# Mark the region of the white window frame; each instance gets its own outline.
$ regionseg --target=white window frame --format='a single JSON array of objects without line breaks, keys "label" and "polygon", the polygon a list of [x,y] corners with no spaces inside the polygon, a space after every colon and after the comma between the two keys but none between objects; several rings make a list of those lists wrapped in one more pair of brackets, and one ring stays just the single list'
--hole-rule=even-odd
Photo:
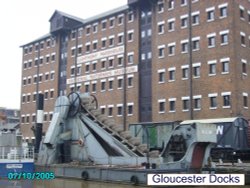
[{"label": "white window frame", "polygon": [[156,72],[158,73],[158,77],[159,79],[159,74],[162,73],[164,73],[164,77],[163,81],[160,81],[158,78],[158,83],[160,84],[165,83],[165,74],[166,70],[164,69],[160,69]]},{"label": "white window frame", "polygon": [[159,107],[158,110],[159,115],[160,114],[164,114],[166,110],[166,99],[158,99],[158,105],[160,108],[160,104],[160,103],[164,103],[164,111],[160,111],[160,109]]},{"label": "white window frame", "polygon": [[217,101],[218,93],[210,93],[209,95],[208,93],[209,103],[209,108],[210,110],[214,110],[218,108],[217,107],[218,103],[217,103],[216,107],[211,107],[210,101],[211,99],[209,98],[214,97],[216,97],[216,103]]}]

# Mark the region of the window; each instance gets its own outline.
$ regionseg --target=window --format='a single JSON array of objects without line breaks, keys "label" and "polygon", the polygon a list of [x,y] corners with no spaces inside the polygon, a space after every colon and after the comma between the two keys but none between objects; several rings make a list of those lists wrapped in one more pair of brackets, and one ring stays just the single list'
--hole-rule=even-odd
[{"label": "window", "polygon": [[108,62],[108,66],[109,68],[113,68],[114,66],[114,59],[112,58],[110,58]]},{"label": "window", "polygon": [[158,34],[163,34],[164,32],[164,22],[159,22],[158,25]]},{"label": "window", "polygon": [[83,34],[83,28],[79,28],[78,31],[78,38],[81,38]]},{"label": "window", "polygon": [[25,103],[26,99],[26,96],[24,94],[22,97],[22,103]]},{"label": "window", "polygon": [[194,96],[194,110],[200,110],[201,108],[201,96]]},{"label": "window", "polygon": [[87,74],[90,70],[90,65],[89,64],[85,64],[85,71]]},{"label": "window", "polygon": [[175,30],[175,22],[174,21],[176,20],[172,19],[170,20],[168,20],[168,31],[170,32]]},{"label": "window", "polygon": [[29,121],[29,116],[27,114],[26,119],[26,123],[29,123],[30,119]]},{"label": "window", "polygon": [[118,78],[118,89],[122,89],[123,85],[123,78]]},{"label": "window", "polygon": [[31,53],[33,49],[33,48],[32,44],[30,47],[29,45],[29,53]]},{"label": "window", "polygon": [[219,94],[215,93],[214,94],[210,94],[208,95],[210,102],[210,109],[216,109],[217,107],[217,95]]},{"label": "window", "polygon": [[71,55],[72,57],[75,56],[75,48],[73,48],[75,47],[71,48]]},{"label": "window", "polygon": [[223,58],[225,59],[221,59],[222,67],[222,74],[230,73],[229,72],[229,60],[231,59],[227,58]]},{"label": "window", "polygon": [[114,46],[114,36],[110,37],[109,38],[109,46]]},{"label": "window", "polygon": [[243,75],[247,75],[247,61],[245,59],[241,59],[242,67],[242,73]]},{"label": "window", "polygon": [[128,115],[131,115],[129,116],[133,115],[133,103],[130,104],[129,102],[128,107]]},{"label": "window", "polygon": [[122,66],[123,64],[124,59],[123,56],[118,56],[118,66]]},{"label": "window", "polygon": [[181,28],[186,28],[188,25],[188,15],[183,15],[185,16],[181,16]]},{"label": "window", "polygon": [[200,63],[196,63],[198,64],[194,64],[193,67],[193,72],[194,78],[196,78],[200,77]]},{"label": "window", "polygon": [[88,92],[90,92],[89,85],[89,83],[85,83],[85,90],[86,94]]},{"label": "window", "polygon": [[188,66],[183,66],[182,69],[182,78],[183,80],[188,79],[188,72],[189,74]]},{"label": "window", "polygon": [[96,82],[95,82],[93,83],[92,84],[92,92],[96,92]]},{"label": "window", "polygon": [[141,59],[142,61],[146,59],[146,54],[144,53],[141,54]]},{"label": "window", "polygon": [[93,50],[96,51],[97,49],[97,41],[93,41]]},{"label": "window", "polygon": [[44,42],[41,42],[40,45],[40,49],[43,50],[44,46]]},{"label": "window", "polygon": [[158,46],[158,57],[160,58],[164,58],[164,53],[165,45],[161,45],[163,46]]},{"label": "window", "polygon": [[91,30],[90,26],[87,26],[86,29],[86,35],[89,35],[90,33],[90,28]]},{"label": "window", "polygon": [[220,18],[224,18],[227,17],[227,4],[223,5],[220,5],[218,6],[220,10]]},{"label": "window", "polygon": [[123,114],[123,110],[122,105],[118,104],[120,105],[117,105],[117,116],[122,116]]},{"label": "window", "polygon": [[212,48],[215,47],[215,34],[211,34],[207,36],[208,40],[208,48]]},{"label": "window", "polygon": [[128,34],[128,42],[132,42],[134,37],[134,31],[129,31]]},{"label": "window", "polygon": [[194,25],[198,25],[199,23],[199,13],[192,13],[192,24]]},{"label": "window", "polygon": [[38,58],[35,58],[35,66],[38,66]]},{"label": "window", "polygon": [[183,97],[182,99],[183,103],[182,101],[183,105],[183,111],[188,111],[189,109],[189,98],[187,97]]},{"label": "window", "polygon": [[119,15],[121,16],[118,16],[118,25],[122,25],[123,23],[123,15]]},{"label": "window", "polygon": [[162,1],[161,1],[159,2],[158,3],[158,13],[160,13],[164,12],[164,5]]},{"label": "window", "polygon": [[71,76],[74,76],[75,72],[75,67],[71,67]]},{"label": "window", "polygon": [[105,48],[106,46],[106,41],[107,39],[106,38],[102,38],[102,43],[101,41],[102,45],[102,48]]},{"label": "window", "polygon": [[181,6],[183,6],[187,5],[187,0],[181,0]]},{"label": "window", "polygon": [[111,18],[109,21],[109,26],[110,28],[114,27],[114,18]]},{"label": "window", "polygon": [[113,106],[108,106],[108,116],[111,117],[113,116]]},{"label": "window", "polygon": [[[24,78],[23,80],[23,84],[25,87],[26,83],[26,78]],[[35,82],[34,81],[34,83],[35,83]]]},{"label": "window", "polygon": [[245,19],[244,16],[244,7],[240,6],[240,17],[241,19]]},{"label": "window", "polygon": [[161,69],[163,70],[158,70],[158,75],[159,75],[158,79],[158,83],[164,83],[165,81],[165,69]]},{"label": "window", "polygon": [[158,13],[160,13],[164,12],[164,5],[163,1],[158,1]]},{"label": "window", "polygon": [[215,97],[210,97],[210,107],[212,108],[216,108],[217,106],[217,98]]},{"label": "window", "polygon": [[227,108],[230,107],[231,103],[230,98],[231,93],[229,92],[224,92],[226,93],[222,93],[223,101],[223,108]]},{"label": "window", "polygon": [[81,65],[78,65],[76,69],[77,73],[77,75],[80,75],[81,73]]},{"label": "window", "polygon": [[129,88],[133,87],[133,75],[128,75],[128,86]]},{"label": "window", "polygon": [[168,3],[168,8],[169,10],[174,9],[174,0],[169,0]]},{"label": "window", "polygon": [[43,63],[43,57],[40,57],[40,65],[44,64]]},{"label": "window", "polygon": [[152,34],[152,29],[148,29],[147,32],[147,36],[151,36]]},{"label": "window", "polygon": [[248,93],[243,93],[243,106],[244,108],[248,108]]},{"label": "window", "polygon": [[105,91],[106,89],[106,80],[102,80],[101,83],[101,91]]},{"label": "window", "polygon": [[134,53],[128,53],[128,64],[133,64],[134,62]]},{"label": "window", "polygon": [[54,90],[50,90],[50,98],[53,98],[54,96]]},{"label": "window", "polygon": [[175,43],[171,43],[173,44],[168,44],[168,52],[169,56],[173,56],[175,53]]},{"label": "window", "polygon": [[49,117],[49,121],[51,121],[53,117],[53,112],[50,112]]},{"label": "window", "polygon": [[55,59],[55,54],[53,54],[55,53],[51,54],[51,61],[53,61],[54,63]]},{"label": "window", "polygon": [[105,114],[105,106],[100,106],[101,112],[101,114]]},{"label": "window", "polygon": [[183,53],[187,53],[188,51],[188,40],[184,40],[182,41],[181,42],[181,52]]},{"label": "window", "polygon": [[210,65],[209,63],[209,76],[216,75],[216,64],[215,63],[211,63]]},{"label": "window", "polygon": [[242,32],[240,33],[241,37],[241,46],[246,47],[245,35],[246,34]]},{"label": "window", "polygon": [[105,69],[106,67],[106,59],[102,59],[104,60],[101,60],[101,69]]},{"label": "window", "polygon": [[48,114],[46,114],[48,113],[44,114],[44,121],[47,121],[48,119]]},{"label": "window", "polygon": [[224,31],[220,32],[221,40],[221,45],[225,45],[228,44],[229,39],[228,36],[229,31],[227,30],[228,31]]},{"label": "window", "polygon": [[199,39],[195,39],[197,38],[193,39],[192,43],[193,47],[193,51],[195,51],[199,50]]},{"label": "window", "polygon": [[113,80],[109,80],[109,90],[113,90]]},{"label": "window", "polygon": [[165,111],[165,99],[160,99],[162,100],[158,100],[159,106],[159,113],[164,113]]},{"label": "window", "polygon": [[51,72],[50,77],[51,80],[54,80],[55,74],[54,72]]},{"label": "window", "polygon": [[76,31],[74,31],[76,30],[72,31],[71,36],[71,38],[72,40],[76,38]]},{"label": "window", "polygon": [[132,11],[128,13],[128,22],[133,22],[134,18],[134,13]]},{"label": "window", "polygon": [[118,44],[123,44],[124,37],[122,32],[121,34],[118,34]]},{"label": "window", "polygon": [[50,59],[50,56],[48,54],[46,57],[46,63],[49,63]]},{"label": "window", "polygon": [[[31,84],[31,77],[28,77],[27,84]],[[34,83],[35,83],[35,82],[34,81]]]},{"label": "window", "polygon": [[209,21],[213,21],[215,18],[215,13],[214,6],[213,8],[207,9],[207,19],[208,23]]},{"label": "window", "polygon": [[90,43],[86,44],[86,51],[87,53],[90,52]]},{"label": "window", "polygon": [[92,63],[92,71],[95,72],[97,68],[97,62],[95,61],[93,62]]},{"label": "window", "polygon": [[176,100],[174,97],[173,99],[169,99],[169,112],[175,112],[176,110]]},{"label": "window", "polygon": [[103,21],[102,22],[102,30],[105,30],[107,26],[107,21],[105,20]]},{"label": "window", "polygon": [[43,75],[41,73],[39,76],[39,82],[42,82]]},{"label": "window", "polygon": [[169,81],[174,81],[175,79],[175,68],[170,68],[169,71]]},{"label": "window", "polygon": [[93,24],[93,33],[97,33],[98,31],[98,23],[94,23],[96,24]]},{"label": "window", "polygon": [[47,90],[44,92],[44,99],[47,100],[48,98],[48,96],[49,94]]}]

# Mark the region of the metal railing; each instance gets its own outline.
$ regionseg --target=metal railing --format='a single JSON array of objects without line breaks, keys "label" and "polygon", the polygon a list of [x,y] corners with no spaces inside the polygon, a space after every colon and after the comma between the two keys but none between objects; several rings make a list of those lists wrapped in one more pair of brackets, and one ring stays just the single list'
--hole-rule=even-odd
[{"label": "metal railing", "polygon": [[34,147],[28,146],[23,147],[17,146],[0,146],[0,161],[4,159],[7,160],[19,160],[30,159],[34,159]]}]

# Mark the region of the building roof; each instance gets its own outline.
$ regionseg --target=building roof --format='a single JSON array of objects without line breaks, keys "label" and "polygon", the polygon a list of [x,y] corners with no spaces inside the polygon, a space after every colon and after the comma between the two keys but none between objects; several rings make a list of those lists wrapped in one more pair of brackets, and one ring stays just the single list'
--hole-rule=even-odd
[{"label": "building roof", "polygon": [[57,10],[55,10],[55,11],[49,20],[50,22],[56,14],[59,14],[65,17],[78,21],[84,23],[84,19],[74,16],[64,12]]},{"label": "building roof", "polygon": [[104,18],[113,14],[115,14],[119,12],[121,12],[128,9],[128,5],[124,5],[119,7],[118,7],[114,9],[108,11],[97,15],[89,18],[87,19],[85,19],[85,24],[87,24],[91,22],[95,22],[93,21],[98,20]]},{"label": "building roof", "polygon": [[46,34],[28,43],[24,44],[20,46],[21,48],[28,45],[38,42],[39,42],[45,39],[45,38],[49,38],[51,35],[49,32],[48,34]]},{"label": "building roof", "polygon": [[[100,19],[104,18],[113,14],[115,14],[123,11],[128,9],[129,7],[128,5],[125,5],[121,6],[111,10],[105,12],[89,18],[85,19],[80,18],[69,14],[58,10],[55,10],[50,19],[49,18],[49,22],[55,15],[56,14],[61,14],[61,15],[69,18],[80,22],[84,24],[82,25],[85,25]],[[47,34],[42,36],[28,43],[24,44],[20,46],[21,48],[30,44],[38,42],[45,39],[46,38],[50,37],[52,35],[49,33]]]}]

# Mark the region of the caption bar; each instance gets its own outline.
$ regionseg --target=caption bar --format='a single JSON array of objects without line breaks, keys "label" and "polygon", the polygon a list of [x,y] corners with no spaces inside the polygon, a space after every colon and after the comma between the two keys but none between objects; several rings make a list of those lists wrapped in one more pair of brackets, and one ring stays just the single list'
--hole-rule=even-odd
[{"label": "caption bar", "polygon": [[213,185],[211,186],[218,185],[245,185],[245,175],[243,174],[148,174],[147,177],[147,185],[173,185],[177,186],[179,185],[181,186],[186,185],[190,186],[191,185],[195,185],[199,186],[204,185]]}]

